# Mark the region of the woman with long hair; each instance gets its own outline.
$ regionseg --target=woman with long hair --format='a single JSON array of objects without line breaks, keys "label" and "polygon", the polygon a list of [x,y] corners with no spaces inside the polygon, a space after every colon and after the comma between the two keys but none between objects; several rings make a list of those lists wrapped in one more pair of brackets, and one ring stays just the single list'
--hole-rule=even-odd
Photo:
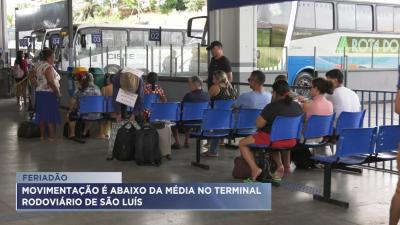
[{"label": "woman with long hair", "polygon": [[[227,75],[224,71],[220,70],[218,70],[214,72],[213,77],[213,85],[210,87],[209,92],[210,99],[213,101],[218,100],[224,100],[235,99],[237,95],[236,89],[234,89],[232,85],[229,81]],[[203,152],[203,156],[210,157],[217,157],[219,156],[218,151],[219,151],[218,146],[221,140],[219,139],[213,139],[211,140],[210,141],[210,146],[208,151],[204,153]]]},{"label": "woman with long hair", "polygon": [[210,87],[209,91],[209,95],[212,101],[217,100],[225,100],[232,99],[236,98],[237,94],[236,88],[235,90],[232,85],[229,81],[227,76],[225,72],[221,70],[218,70],[214,72],[213,79],[213,85]]}]

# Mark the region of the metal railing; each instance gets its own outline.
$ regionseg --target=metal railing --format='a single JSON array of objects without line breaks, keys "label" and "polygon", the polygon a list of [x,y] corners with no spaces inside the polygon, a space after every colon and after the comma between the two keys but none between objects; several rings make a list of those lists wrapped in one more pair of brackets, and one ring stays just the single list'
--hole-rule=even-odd
[{"label": "metal railing", "polygon": [[362,110],[366,110],[366,115],[364,119],[364,126],[371,127],[371,126],[392,125],[399,125],[399,116],[395,112],[395,104],[396,92],[382,91],[358,90],[354,90],[360,98],[361,108]]},{"label": "metal railing", "polygon": [[[366,111],[366,115],[364,119],[364,127],[369,127],[387,125],[400,125],[400,116],[395,113],[395,104],[396,92],[380,91],[354,90],[360,98],[361,104],[361,109]],[[400,172],[397,170],[396,161],[391,161],[387,162],[383,161],[379,162],[368,163],[361,166],[364,168],[391,173],[397,174]]]}]

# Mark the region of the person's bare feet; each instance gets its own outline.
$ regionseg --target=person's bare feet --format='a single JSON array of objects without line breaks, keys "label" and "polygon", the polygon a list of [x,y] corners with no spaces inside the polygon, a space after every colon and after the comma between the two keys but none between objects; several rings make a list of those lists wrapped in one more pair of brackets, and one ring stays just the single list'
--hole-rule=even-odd
[{"label": "person's bare feet", "polygon": [[278,168],[277,168],[275,172],[272,175],[272,179],[277,180],[279,180],[283,178],[285,170],[283,166],[282,166]]},{"label": "person's bare feet", "polygon": [[257,170],[255,171],[250,172],[252,173],[251,179],[254,181],[256,181],[256,179],[257,179],[260,174],[261,176],[262,170],[263,169],[257,168]]},{"label": "person's bare feet", "polygon": [[291,166],[284,166],[284,173],[291,173]]}]

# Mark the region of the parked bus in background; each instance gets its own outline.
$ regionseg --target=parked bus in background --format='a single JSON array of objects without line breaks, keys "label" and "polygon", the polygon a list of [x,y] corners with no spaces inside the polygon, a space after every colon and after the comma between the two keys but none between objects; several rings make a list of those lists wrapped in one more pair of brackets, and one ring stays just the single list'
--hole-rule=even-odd
[{"label": "parked bus in background", "polygon": [[[178,28],[162,28],[160,33],[158,28],[154,29],[147,26],[140,25],[133,27],[129,27],[113,25],[98,25],[89,24],[77,26],[74,36],[72,58],[69,58],[67,50],[68,42],[68,35],[61,35],[61,50],[60,57],[62,70],[66,70],[71,59],[75,66],[98,67],[102,68],[107,72],[112,72],[126,66],[149,71],[154,71],[161,74],[165,74],[190,73],[190,71],[197,71],[198,45],[201,41],[197,39],[188,38],[186,34],[186,29]],[[161,40],[161,46],[159,41],[151,41],[149,36],[153,34],[152,38]],[[206,72],[206,57],[202,66]],[[194,31],[200,33],[202,31]]]}]

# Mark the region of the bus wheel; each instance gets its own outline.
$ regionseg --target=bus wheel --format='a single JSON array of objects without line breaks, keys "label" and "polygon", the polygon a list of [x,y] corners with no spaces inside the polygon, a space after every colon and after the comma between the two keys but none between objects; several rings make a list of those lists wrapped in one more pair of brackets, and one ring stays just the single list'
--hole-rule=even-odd
[{"label": "bus wheel", "polygon": [[309,98],[310,96],[310,90],[313,77],[312,76],[309,72],[305,71],[303,71],[299,73],[295,81],[295,85],[296,87],[295,89],[297,94]]}]

